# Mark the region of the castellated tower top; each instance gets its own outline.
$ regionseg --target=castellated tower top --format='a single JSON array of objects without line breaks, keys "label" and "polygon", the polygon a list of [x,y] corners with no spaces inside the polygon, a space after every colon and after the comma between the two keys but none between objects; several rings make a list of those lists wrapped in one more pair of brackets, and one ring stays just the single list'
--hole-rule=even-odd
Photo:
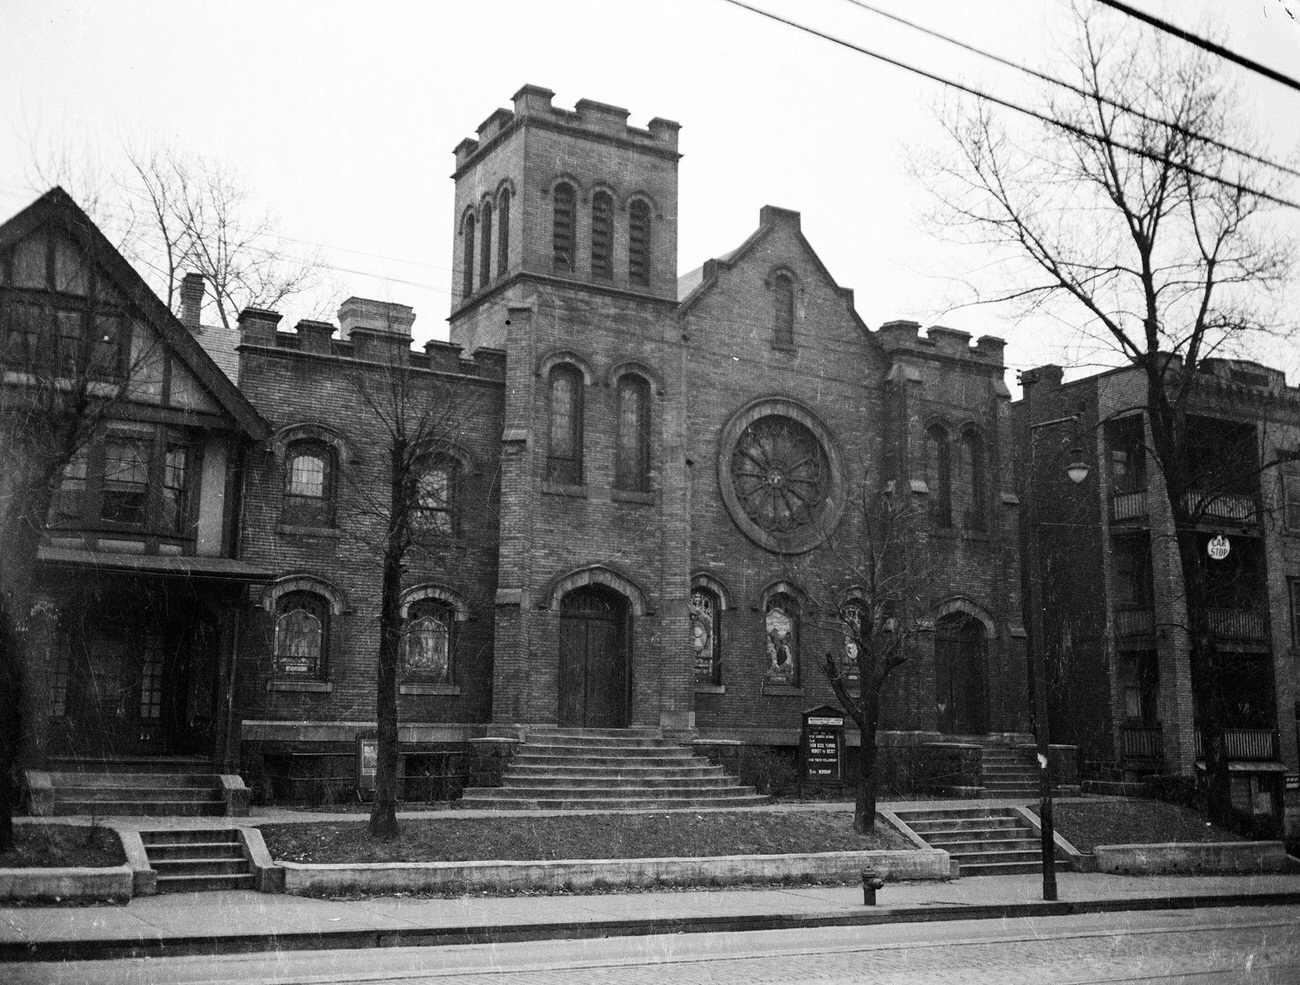
[{"label": "castellated tower top", "polygon": [[513,109],[497,109],[479,126],[477,138],[466,139],[455,148],[456,201],[453,232],[452,339],[470,351],[480,344],[499,347],[500,339],[484,336],[478,326],[503,290],[521,278],[541,279],[573,291],[668,303],[676,302],[678,123],[656,117],[644,128],[628,125],[629,110],[588,99],[579,100],[572,111],[552,106],[552,90],[526,84],[513,97]]}]

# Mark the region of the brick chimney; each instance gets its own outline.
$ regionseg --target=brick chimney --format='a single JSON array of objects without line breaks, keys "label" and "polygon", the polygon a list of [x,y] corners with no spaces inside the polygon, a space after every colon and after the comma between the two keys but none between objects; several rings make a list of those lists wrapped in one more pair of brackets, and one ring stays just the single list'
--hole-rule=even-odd
[{"label": "brick chimney", "polygon": [[181,321],[191,333],[199,333],[201,329],[201,314],[205,293],[205,280],[203,274],[192,272],[185,274],[180,287],[181,307]]}]

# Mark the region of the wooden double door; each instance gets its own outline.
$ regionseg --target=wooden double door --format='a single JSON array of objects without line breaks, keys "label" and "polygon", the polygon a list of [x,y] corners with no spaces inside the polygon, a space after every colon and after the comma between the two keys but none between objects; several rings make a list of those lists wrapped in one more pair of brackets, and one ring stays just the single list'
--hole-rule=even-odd
[{"label": "wooden double door", "polygon": [[566,727],[617,728],[626,727],[629,719],[630,664],[629,653],[629,615],[627,601],[618,592],[594,584],[576,589],[562,598],[560,614],[558,724]]},{"label": "wooden double door", "polygon": [[964,614],[953,614],[937,621],[935,639],[935,671],[937,690],[937,714],[939,732],[957,735],[981,735],[989,732],[988,695],[988,647],[986,630],[979,620]]}]

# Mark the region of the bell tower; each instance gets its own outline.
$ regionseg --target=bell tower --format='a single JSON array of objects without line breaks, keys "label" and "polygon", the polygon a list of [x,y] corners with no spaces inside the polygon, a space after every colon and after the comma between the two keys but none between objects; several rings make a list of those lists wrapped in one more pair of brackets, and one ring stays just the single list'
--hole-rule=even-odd
[{"label": "bell tower", "polygon": [[645,129],[629,126],[625,109],[583,98],[572,111],[552,107],[552,91],[528,84],[513,96],[513,109],[498,109],[479,126],[477,139],[466,139],[456,149],[451,341],[469,353],[482,346],[505,348],[501,305],[518,298],[521,281],[548,282],[569,290],[586,286],[608,296],[676,302],[678,124],[655,117]]}]

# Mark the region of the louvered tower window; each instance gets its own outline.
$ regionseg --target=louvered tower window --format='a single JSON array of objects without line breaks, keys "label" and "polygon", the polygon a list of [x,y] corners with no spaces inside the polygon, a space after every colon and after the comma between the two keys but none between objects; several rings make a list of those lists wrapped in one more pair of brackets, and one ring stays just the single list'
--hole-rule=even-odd
[{"label": "louvered tower window", "polygon": [[474,291],[475,230],[476,219],[472,214],[466,217],[463,236],[464,240],[463,251],[463,297],[468,298]]},{"label": "louvered tower window", "polygon": [[479,280],[480,287],[487,285],[491,281],[492,258],[492,207],[490,203],[484,203],[482,211],[482,235]]},{"label": "louvered tower window", "polygon": [[553,249],[553,260],[554,270],[558,272],[572,272],[574,268],[576,203],[574,188],[565,182],[556,186],[554,194]]},{"label": "louvered tower window", "polygon": [[599,192],[592,199],[591,232],[591,264],[593,277],[603,279],[613,279],[613,202],[609,193]]}]

